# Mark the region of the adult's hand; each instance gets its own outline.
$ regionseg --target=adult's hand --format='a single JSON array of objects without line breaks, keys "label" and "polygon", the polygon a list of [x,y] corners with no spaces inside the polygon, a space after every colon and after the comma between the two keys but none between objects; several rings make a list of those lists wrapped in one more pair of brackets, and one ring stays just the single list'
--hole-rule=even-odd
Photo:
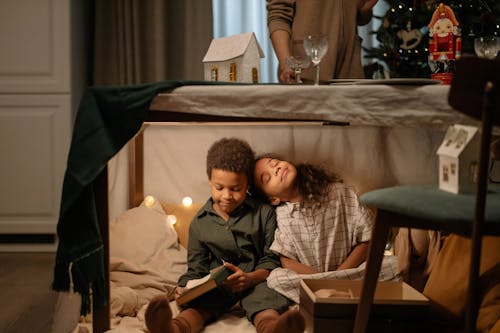
[{"label": "adult's hand", "polygon": [[379,0],[359,0],[357,8],[358,8],[358,24],[360,25],[364,25],[368,23],[371,20],[372,16],[372,10],[378,1]]},{"label": "adult's hand", "polygon": [[295,83],[296,81],[295,77],[295,73],[290,67],[285,64],[280,63],[278,67],[278,78],[280,83],[289,84]]},{"label": "adult's hand", "polygon": [[290,48],[290,36],[288,32],[284,30],[275,30],[271,35],[271,40],[279,63],[278,70],[278,79],[280,83],[288,84],[295,83],[295,74],[293,70],[286,64],[286,59],[290,57],[291,53]]}]

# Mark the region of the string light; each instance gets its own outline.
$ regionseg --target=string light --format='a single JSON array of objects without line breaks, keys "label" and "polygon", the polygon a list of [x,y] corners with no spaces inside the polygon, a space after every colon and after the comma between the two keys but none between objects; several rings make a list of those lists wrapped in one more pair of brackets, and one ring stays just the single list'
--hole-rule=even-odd
[{"label": "string light", "polygon": [[167,215],[166,219],[167,223],[171,225],[172,226],[176,224],[177,220],[176,216],[174,215]]},{"label": "string light", "polygon": [[192,201],[193,202],[191,197],[190,197],[187,196],[182,199],[182,203],[184,207],[190,207],[192,205]]},{"label": "string light", "polygon": [[144,202],[145,206],[149,208],[153,207],[155,204],[156,200],[153,196],[149,195],[145,197]]}]

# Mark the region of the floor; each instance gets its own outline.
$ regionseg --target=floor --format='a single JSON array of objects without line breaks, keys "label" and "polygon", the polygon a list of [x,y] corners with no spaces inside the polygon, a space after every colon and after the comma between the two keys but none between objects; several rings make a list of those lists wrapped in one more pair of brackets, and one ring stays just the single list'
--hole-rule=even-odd
[{"label": "floor", "polygon": [[0,253],[0,333],[47,333],[51,331],[52,315],[56,300],[56,293],[52,291],[50,287],[52,281],[55,253]]}]

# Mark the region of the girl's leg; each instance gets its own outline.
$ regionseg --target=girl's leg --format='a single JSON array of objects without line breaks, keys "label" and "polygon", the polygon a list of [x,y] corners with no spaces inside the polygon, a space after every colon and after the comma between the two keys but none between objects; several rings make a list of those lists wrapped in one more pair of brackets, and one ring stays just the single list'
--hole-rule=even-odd
[{"label": "girl's leg", "polygon": [[268,309],[260,312],[255,315],[254,320],[254,324],[258,333],[300,333],[304,332],[305,328],[305,322],[303,316],[296,310],[289,310],[280,315],[276,310]]},{"label": "girl's leg", "polygon": [[172,314],[167,296],[161,295],[152,299],[147,308],[145,316],[146,325],[150,333],[197,333],[201,331],[205,325],[206,322],[212,318],[212,314],[198,309],[190,308],[182,311],[176,318],[172,318]]}]

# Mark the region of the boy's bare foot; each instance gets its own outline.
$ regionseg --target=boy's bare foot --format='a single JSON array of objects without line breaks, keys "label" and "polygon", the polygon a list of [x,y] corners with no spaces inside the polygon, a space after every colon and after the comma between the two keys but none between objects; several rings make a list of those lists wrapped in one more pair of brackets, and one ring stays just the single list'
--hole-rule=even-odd
[{"label": "boy's bare foot", "polygon": [[145,313],[145,317],[146,325],[150,333],[173,333],[174,331],[172,325],[172,313],[169,305],[169,301],[167,295],[161,295],[153,298],[150,302],[147,308]]},{"label": "boy's bare foot", "polygon": [[292,309],[287,311],[280,316],[276,321],[273,333],[300,333],[304,332],[305,328],[305,321],[303,315],[297,310]]}]

